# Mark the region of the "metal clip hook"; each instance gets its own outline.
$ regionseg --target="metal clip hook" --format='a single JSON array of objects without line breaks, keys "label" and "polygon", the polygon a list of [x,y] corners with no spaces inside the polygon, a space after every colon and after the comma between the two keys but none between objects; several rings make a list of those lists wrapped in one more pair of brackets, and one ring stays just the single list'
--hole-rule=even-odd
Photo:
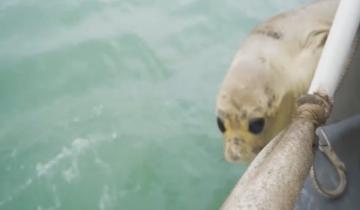
[{"label": "metal clip hook", "polygon": [[326,134],[323,129],[324,128],[319,128],[320,133],[323,138],[319,138],[319,143],[318,147],[319,149],[325,156],[328,160],[334,167],[336,170],[339,180],[339,182],[337,186],[334,190],[324,188],[320,183],[316,175],[316,173],[314,163],[311,169],[310,174],[312,178],[315,189],[321,194],[326,197],[331,198],[336,198],[342,195],[344,192],[346,188],[347,183],[346,176],[346,168],[344,163],[339,159],[334,150],[333,150],[327,135]]}]

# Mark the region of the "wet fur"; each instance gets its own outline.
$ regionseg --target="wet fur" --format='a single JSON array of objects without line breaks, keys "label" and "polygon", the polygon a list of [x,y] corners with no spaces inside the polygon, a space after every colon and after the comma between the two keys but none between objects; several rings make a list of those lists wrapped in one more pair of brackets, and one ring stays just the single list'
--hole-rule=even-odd
[{"label": "wet fur", "polygon": [[[318,2],[308,6],[278,15],[261,24],[252,31],[236,55],[224,80],[219,92],[217,103],[217,115],[223,122],[226,129],[224,134],[225,150],[225,159],[232,162],[251,161],[256,155],[271,139],[275,135],[287,125],[296,106],[295,102],[298,97],[306,92],[311,80],[329,31],[338,1],[333,0]],[[263,116],[266,120],[264,131],[257,135],[250,133],[248,129],[249,119]]]}]

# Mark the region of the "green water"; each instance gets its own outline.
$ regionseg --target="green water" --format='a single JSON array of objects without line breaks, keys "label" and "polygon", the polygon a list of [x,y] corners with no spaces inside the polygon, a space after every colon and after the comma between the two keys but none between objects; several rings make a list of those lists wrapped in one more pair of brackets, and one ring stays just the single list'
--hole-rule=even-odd
[{"label": "green water", "polygon": [[215,122],[214,109],[217,90],[229,64],[239,45],[251,28],[265,18],[284,10],[303,4],[305,0],[280,1],[198,0],[149,1],[141,0],[57,0],[1,0],[0,8],[0,210],[78,210],[107,209],[136,210],[145,209],[168,210],[217,210],[244,170],[244,166],[228,164],[223,159],[222,139]]}]

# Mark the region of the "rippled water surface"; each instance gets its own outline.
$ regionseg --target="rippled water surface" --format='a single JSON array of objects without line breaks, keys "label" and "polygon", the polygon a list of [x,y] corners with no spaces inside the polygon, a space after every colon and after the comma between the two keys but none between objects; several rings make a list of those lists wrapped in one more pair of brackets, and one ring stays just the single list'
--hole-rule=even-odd
[{"label": "rippled water surface", "polygon": [[306,0],[266,0],[247,1],[241,0],[174,0],[170,1],[160,0],[149,1],[141,0],[63,0],[59,1],[39,0],[1,0],[0,8],[0,210],[49,210],[110,209],[133,210],[147,209],[166,210],[201,210],[218,209],[222,202],[244,170],[244,165],[234,165],[224,162],[222,139],[215,122],[214,107],[217,89],[233,56],[249,30],[262,20],[281,11],[301,5]]}]

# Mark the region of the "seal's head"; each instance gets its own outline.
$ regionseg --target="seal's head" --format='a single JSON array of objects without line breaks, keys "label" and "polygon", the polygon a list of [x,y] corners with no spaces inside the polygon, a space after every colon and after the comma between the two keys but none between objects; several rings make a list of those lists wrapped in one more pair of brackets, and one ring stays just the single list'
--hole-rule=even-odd
[{"label": "seal's head", "polygon": [[276,83],[281,83],[276,76],[276,71],[268,68],[275,68],[268,64],[265,59],[244,56],[243,58],[234,61],[221,86],[217,101],[217,123],[220,130],[224,136],[224,150],[225,159],[230,162],[239,162],[243,161],[248,162],[252,160],[256,155],[288,122],[290,118],[293,102],[281,90],[281,86]]}]

